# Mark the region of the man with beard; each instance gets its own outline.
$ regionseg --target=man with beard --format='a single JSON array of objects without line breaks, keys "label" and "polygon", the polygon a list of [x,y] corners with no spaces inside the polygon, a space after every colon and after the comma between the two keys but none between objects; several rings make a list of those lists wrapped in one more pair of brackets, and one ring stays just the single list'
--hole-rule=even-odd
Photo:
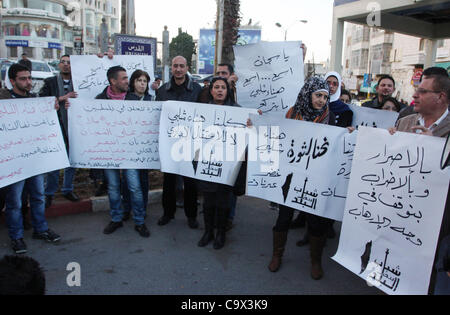
[{"label": "man with beard", "polygon": [[391,97],[395,90],[395,81],[392,77],[388,75],[384,75],[379,79],[378,84],[376,88],[377,94],[377,96],[370,101],[367,102],[362,105],[362,107],[365,107],[377,109],[382,109],[381,104],[385,98],[390,97]]},{"label": "man with beard", "polygon": [[[44,174],[40,174],[13,184],[6,187],[6,209],[5,214],[13,251],[17,254],[21,254],[26,253],[27,249],[26,245],[23,239],[24,230],[22,216],[22,193],[25,187],[30,195],[30,204],[32,216],[32,224],[34,229],[33,238],[40,239],[53,243],[59,241],[61,237],[49,229],[45,216],[44,178]],[[12,90],[0,89],[0,99],[30,98],[36,96],[30,92],[32,87],[31,71],[26,67],[19,64],[13,64],[8,71],[8,75],[13,88]]]},{"label": "man with beard", "polygon": [[[68,132],[68,116],[66,106],[69,98],[76,98],[77,94],[74,90],[72,80],[70,60],[70,56],[66,55],[61,57],[59,65],[60,74],[58,75],[44,80],[44,85],[39,93],[40,97],[44,97],[53,96],[57,98],[59,103],[58,117],[60,122],[62,132],[66,146],[67,152],[69,151]],[[70,167],[64,170],[64,177],[63,186],[61,190],[65,198],[73,202],[78,202],[79,198],[73,191],[73,181],[75,173],[75,169]],[[47,174],[47,180],[45,192],[45,204],[46,208],[50,207],[54,195],[58,189],[59,177],[59,170],[57,170]]]}]

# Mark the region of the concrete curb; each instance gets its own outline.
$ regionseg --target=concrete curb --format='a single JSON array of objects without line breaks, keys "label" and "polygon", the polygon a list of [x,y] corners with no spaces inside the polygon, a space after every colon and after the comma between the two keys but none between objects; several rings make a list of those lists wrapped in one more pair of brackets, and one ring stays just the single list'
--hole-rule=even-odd
[{"label": "concrete curb", "polygon": [[[103,196],[101,197],[93,197],[89,199],[74,203],[72,202],[54,203],[50,208],[46,209],[46,217],[54,217],[90,212],[105,212],[110,210],[109,205],[109,201],[107,196]],[[161,203],[162,201],[162,189],[149,191],[148,202],[149,205]]]}]

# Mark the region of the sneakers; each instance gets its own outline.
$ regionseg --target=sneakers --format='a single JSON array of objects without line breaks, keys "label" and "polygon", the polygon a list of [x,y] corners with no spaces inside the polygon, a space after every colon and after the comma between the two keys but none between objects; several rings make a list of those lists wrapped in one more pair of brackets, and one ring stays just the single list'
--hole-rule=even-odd
[{"label": "sneakers", "polygon": [[11,240],[11,246],[16,255],[22,254],[25,254],[27,251],[27,247],[22,237],[21,239],[13,240]]},{"label": "sneakers", "polygon": [[145,224],[141,225],[137,225],[136,224],[135,229],[139,234],[139,235],[145,238],[151,237],[150,236],[150,232],[146,226]]},{"label": "sneakers", "polygon": [[106,228],[104,229],[103,233],[108,235],[113,233],[119,228],[123,227],[123,223],[121,222],[110,222]]},{"label": "sneakers", "polygon": [[49,230],[46,231],[42,233],[38,233],[34,232],[32,237],[34,238],[32,239],[40,239],[50,243],[58,242],[61,238],[59,235],[49,229]]}]

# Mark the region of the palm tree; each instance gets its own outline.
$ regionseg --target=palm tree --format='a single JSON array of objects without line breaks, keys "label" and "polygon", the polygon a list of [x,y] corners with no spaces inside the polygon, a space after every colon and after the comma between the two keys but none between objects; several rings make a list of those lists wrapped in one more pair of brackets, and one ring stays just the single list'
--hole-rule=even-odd
[{"label": "palm tree", "polygon": [[224,9],[223,36],[222,59],[222,63],[234,64],[235,55],[234,57],[233,45],[236,45],[238,38],[238,32],[240,24],[241,19],[240,12],[240,0],[224,0]]}]

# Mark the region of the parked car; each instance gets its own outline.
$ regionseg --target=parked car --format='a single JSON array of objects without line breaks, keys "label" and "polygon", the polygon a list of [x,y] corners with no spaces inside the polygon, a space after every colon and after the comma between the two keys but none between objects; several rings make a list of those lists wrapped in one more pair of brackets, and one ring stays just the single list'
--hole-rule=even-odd
[{"label": "parked car", "polygon": [[5,79],[7,69],[14,63],[14,62],[7,59],[2,59],[0,62],[1,80],[4,81]]},{"label": "parked car", "polygon": [[41,61],[31,60],[32,64],[32,74],[31,72],[33,83],[33,87],[32,92],[34,93],[38,93],[44,84],[44,79],[55,76],[55,75],[52,70],[52,69],[47,62]]}]

